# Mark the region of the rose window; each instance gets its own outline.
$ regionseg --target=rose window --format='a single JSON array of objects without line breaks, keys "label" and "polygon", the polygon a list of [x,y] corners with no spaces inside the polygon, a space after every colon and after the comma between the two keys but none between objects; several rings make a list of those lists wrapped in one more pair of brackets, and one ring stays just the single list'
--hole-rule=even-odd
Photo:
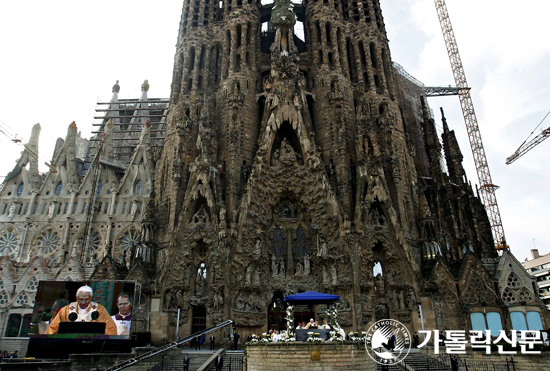
[{"label": "rose window", "polygon": [[471,285],[477,289],[479,289],[483,288],[483,281],[478,277],[471,279]]},{"label": "rose window", "polygon": [[30,281],[28,283],[26,287],[26,290],[31,291],[36,291],[38,287],[38,280],[35,278],[37,277],[32,277]]},{"label": "rose window", "polygon": [[140,239],[138,232],[134,230],[130,230],[123,235],[120,240],[120,247],[117,254],[113,258],[121,260],[126,254],[126,259],[129,258],[133,248],[138,244]]},{"label": "rose window", "polygon": [[533,300],[532,296],[530,291],[524,288],[524,289],[520,291],[519,295],[520,297],[520,301],[529,302]]},{"label": "rose window", "polygon": [[12,232],[7,232],[0,236],[0,255],[4,256],[8,256],[12,259],[15,259],[17,255],[18,245],[17,247],[18,242],[18,238],[16,234]]},{"label": "rose window", "polygon": [[27,305],[29,298],[27,294],[26,293],[22,293],[17,297],[16,302],[16,304],[22,306],[23,306]]},{"label": "rose window", "polygon": [[508,276],[507,283],[508,287],[510,287],[514,289],[519,289],[520,285],[521,285],[519,280],[518,276],[513,273],[512,273]]},{"label": "rose window", "polygon": [[8,294],[4,291],[3,290],[0,294],[0,305],[7,305],[9,303],[9,299]]},{"label": "rose window", "polygon": [[470,290],[468,290],[464,295],[464,302],[468,304],[475,304],[479,301],[478,300],[475,294]]},{"label": "rose window", "polygon": [[83,246],[84,250],[86,253],[86,262],[93,263],[97,263],[103,257],[100,251],[101,244],[102,240],[98,232],[93,231],[90,237],[89,242],[87,236],[83,241],[83,237],[79,238],[80,245]]},{"label": "rose window", "polygon": [[505,302],[509,303],[513,303],[516,302],[516,299],[513,292],[508,288],[509,287],[505,288],[502,294],[502,298]]},{"label": "rose window", "polygon": [[480,300],[481,302],[488,303],[492,303],[493,301],[492,295],[491,294],[488,290],[484,290],[479,292]]},{"label": "rose window", "polygon": [[52,231],[46,231],[40,236],[38,241],[38,245],[41,249],[40,253],[42,254],[45,260],[51,263],[56,263],[56,257],[60,244],[60,240],[56,232]]}]

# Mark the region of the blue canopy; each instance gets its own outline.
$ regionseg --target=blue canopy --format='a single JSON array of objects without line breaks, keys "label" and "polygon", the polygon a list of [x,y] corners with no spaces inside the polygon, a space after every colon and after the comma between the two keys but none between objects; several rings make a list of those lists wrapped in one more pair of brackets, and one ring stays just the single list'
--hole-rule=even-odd
[{"label": "blue canopy", "polygon": [[322,293],[311,291],[306,291],[306,292],[290,295],[285,297],[284,300],[285,302],[300,303],[312,303],[327,304],[332,303],[339,300],[339,296],[330,294]]}]

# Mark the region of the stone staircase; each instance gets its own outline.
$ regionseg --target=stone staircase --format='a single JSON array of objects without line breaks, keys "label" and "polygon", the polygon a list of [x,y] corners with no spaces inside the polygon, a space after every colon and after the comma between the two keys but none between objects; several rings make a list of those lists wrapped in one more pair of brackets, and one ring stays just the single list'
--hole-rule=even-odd
[{"label": "stone staircase", "polygon": [[[162,363],[158,363],[151,369],[155,371],[179,371],[183,370],[183,363],[185,354],[189,354],[190,362],[189,371],[196,371],[204,365],[217,351],[196,351],[184,349],[182,351],[167,358]],[[224,366],[223,370],[228,370],[237,371],[242,370],[244,352],[236,352],[228,351],[223,354],[224,362]],[[205,370],[215,370],[213,365]]]},{"label": "stone staircase", "polygon": [[406,358],[402,361],[402,370],[415,371],[451,371],[450,365],[447,365],[438,360],[427,355],[419,352],[415,352],[411,351]]},{"label": "stone staircase", "polygon": [[157,364],[152,370],[159,371],[179,371],[183,370],[183,362],[185,354],[189,354],[190,362],[189,371],[195,371],[199,369],[216,351],[197,351],[184,349],[177,354],[173,355],[169,358],[164,360],[163,364]]},{"label": "stone staircase", "polygon": [[385,368],[381,365],[377,363],[376,371],[403,371],[401,370],[410,371],[450,371],[450,365],[447,365],[438,360],[421,353],[416,349],[411,349],[410,353],[407,356],[403,361],[395,365],[388,366]]}]

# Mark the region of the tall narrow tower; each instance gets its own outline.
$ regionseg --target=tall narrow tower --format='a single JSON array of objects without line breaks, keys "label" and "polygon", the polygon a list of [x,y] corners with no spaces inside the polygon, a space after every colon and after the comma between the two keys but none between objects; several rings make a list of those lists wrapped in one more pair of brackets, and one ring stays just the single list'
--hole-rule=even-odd
[{"label": "tall narrow tower", "polygon": [[[181,330],[188,334],[231,317],[244,333],[284,327],[282,299],[287,294],[310,290],[337,293],[342,297],[339,323],[355,330],[381,318],[397,318],[412,329],[421,327],[414,313],[420,300],[432,300],[426,289],[426,272],[442,259],[451,264],[464,258],[462,235],[468,237],[469,248],[479,256],[492,257],[490,230],[457,218],[481,212],[467,183],[459,184],[464,194],[472,195],[460,204],[444,196],[455,191],[440,167],[440,147],[432,121],[427,114],[405,120],[397,100],[399,89],[394,76],[379,0],[308,0],[299,5],[283,0],[268,5],[242,0],[185,0],[180,24],[165,147],[155,177],[155,206],[158,250],[156,283],[161,302],[161,311],[168,313],[166,325],[174,323],[177,308],[181,309]],[[295,312],[297,320],[323,314],[322,307],[308,307]],[[417,154],[415,148],[435,148],[437,153]],[[454,208],[469,208],[467,213],[453,213]],[[460,158],[453,156],[454,169],[459,167]]]}]

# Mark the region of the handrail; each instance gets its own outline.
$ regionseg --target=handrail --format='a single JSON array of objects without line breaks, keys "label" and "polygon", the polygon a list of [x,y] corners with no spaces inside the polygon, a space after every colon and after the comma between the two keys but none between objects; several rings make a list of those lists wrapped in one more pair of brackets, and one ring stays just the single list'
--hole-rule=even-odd
[{"label": "handrail", "polygon": [[152,357],[184,344],[192,340],[192,339],[223,328],[232,324],[233,324],[233,320],[227,320],[227,321],[199,332],[193,334],[179,341],[175,341],[162,347],[156,349],[146,353],[139,356],[125,361],[105,370],[106,371],[117,371],[134,365],[144,360]]}]

